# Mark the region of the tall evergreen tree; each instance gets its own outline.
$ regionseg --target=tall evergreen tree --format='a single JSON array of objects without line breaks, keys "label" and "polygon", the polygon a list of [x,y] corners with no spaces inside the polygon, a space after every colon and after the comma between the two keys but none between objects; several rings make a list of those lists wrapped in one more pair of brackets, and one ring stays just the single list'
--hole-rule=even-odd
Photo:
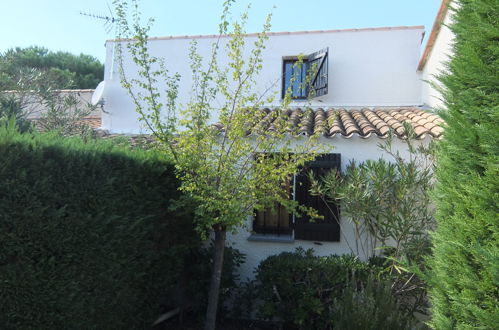
[{"label": "tall evergreen tree", "polygon": [[448,73],[439,77],[444,86],[443,94],[447,110],[441,112],[446,122],[444,138],[440,145],[437,161],[437,173],[438,185],[435,195],[438,225],[433,237],[434,242],[433,257],[430,263],[432,270],[430,294],[433,311],[432,327],[436,329],[496,329],[499,324],[498,292],[499,282],[499,206],[499,58],[499,0],[462,0],[452,3],[451,11],[454,15],[454,24],[450,27],[455,35],[454,54],[448,65]]},{"label": "tall evergreen tree", "polygon": [[89,55],[82,54],[78,55],[60,51],[56,52],[50,51],[44,47],[34,46],[24,48],[12,48],[0,54],[0,90],[18,90],[19,81],[25,80],[28,73],[32,70],[37,70],[43,75],[44,79],[56,85],[58,89],[73,88],[82,89],[91,88],[95,88],[103,78],[104,69],[99,60]]}]

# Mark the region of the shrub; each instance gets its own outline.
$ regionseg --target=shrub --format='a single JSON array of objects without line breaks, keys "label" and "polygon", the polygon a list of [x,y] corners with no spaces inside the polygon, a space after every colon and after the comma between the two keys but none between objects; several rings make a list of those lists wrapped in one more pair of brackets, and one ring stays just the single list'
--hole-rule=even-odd
[{"label": "shrub", "polygon": [[168,210],[172,200],[180,201],[172,166],[162,155],[153,151],[129,150],[116,147],[108,142],[85,142],[77,138],[63,138],[49,134],[21,134],[9,127],[0,127],[0,302],[0,323],[3,329],[99,329],[148,328],[158,314],[161,296],[175,285],[186,254],[201,243],[193,230],[188,207],[177,207],[175,212]]},{"label": "shrub", "polygon": [[351,252],[360,256],[370,257],[379,253],[379,247],[384,247],[383,251],[395,264],[405,258],[420,262],[421,256],[430,252],[425,248],[425,242],[428,242],[429,231],[435,225],[434,211],[430,204],[430,192],[433,187],[433,144],[425,145],[416,140],[414,132],[410,125],[405,124],[404,129],[408,138],[404,142],[409,156],[403,157],[393,144],[394,135],[390,133],[388,139],[378,146],[388,155],[389,159],[368,160],[360,163],[350,162],[342,176],[332,172],[321,178],[312,178],[312,193],[326,200],[332,200],[340,203],[342,212],[354,226],[356,240],[349,243]]},{"label": "shrub", "polygon": [[259,305],[258,309],[261,316],[267,319],[277,318],[285,323],[289,327],[294,327],[302,329],[326,329],[330,323],[331,313],[335,299],[339,297],[344,288],[353,278],[360,283],[365,282],[370,273],[376,268],[360,261],[356,258],[349,255],[321,257],[313,255],[313,251],[298,248],[293,253],[285,252],[278,255],[269,257],[261,262],[256,271],[256,300]]},{"label": "shrub", "polygon": [[351,241],[345,236],[344,239],[353,254],[371,258],[377,254],[386,260],[382,263],[385,270],[384,275],[392,284],[392,292],[399,304],[410,313],[415,312],[428,314],[428,306],[425,283],[415,274],[422,274],[426,268],[425,259],[430,253],[430,231],[435,227],[434,208],[431,204],[430,194],[434,184],[433,172],[434,168],[434,143],[421,144],[416,139],[412,126],[404,124],[404,129],[408,138],[404,142],[408,153],[407,157],[403,157],[393,144],[394,135],[390,133],[388,139],[378,146],[388,154],[390,160],[381,159],[349,164],[343,174],[331,173],[321,178],[312,178],[312,193],[320,196],[325,200],[333,200],[340,203],[342,212],[352,224],[355,232]]},{"label": "shrub", "polygon": [[435,195],[437,210],[437,228],[433,238],[433,256],[429,263],[432,269],[429,279],[432,308],[432,326],[436,329],[496,329],[499,322],[499,272],[498,244],[499,149],[499,63],[498,22],[499,2],[495,0],[460,0],[454,16],[454,23],[451,28],[455,35],[454,54],[448,65],[448,73],[440,78],[445,88],[443,92],[446,110],[441,113],[446,122],[444,137],[437,154],[437,177],[438,185]]},{"label": "shrub", "polygon": [[32,127],[30,120],[27,119],[27,115],[23,110],[22,104],[16,98],[11,95],[4,95],[0,94],[0,125],[6,125],[10,120],[14,120],[17,126],[19,131],[24,132],[31,131]]},{"label": "shrub", "polygon": [[391,330],[395,330],[414,329],[415,319],[409,312],[401,310],[396,300],[392,294],[391,285],[389,282],[377,281],[370,276],[365,284],[360,286],[355,282],[350,282],[339,297],[334,300],[331,316],[332,326],[334,329],[351,330],[363,329],[364,330],[376,330],[380,329]]}]

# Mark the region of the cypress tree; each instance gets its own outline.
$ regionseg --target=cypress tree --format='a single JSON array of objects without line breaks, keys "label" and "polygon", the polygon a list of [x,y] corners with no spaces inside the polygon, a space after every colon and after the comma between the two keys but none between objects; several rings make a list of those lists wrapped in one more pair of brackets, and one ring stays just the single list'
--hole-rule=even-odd
[{"label": "cypress tree", "polygon": [[454,54],[448,64],[448,72],[438,78],[444,85],[443,92],[446,109],[441,112],[446,122],[444,138],[439,147],[436,172],[438,182],[435,198],[438,225],[433,236],[433,256],[430,261],[431,271],[429,292],[432,304],[432,327],[436,329],[496,329],[499,324],[498,292],[499,282],[498,216],[499,186],[499,107],[498,103],[499,71],[499,23],[499,0],[462,0],[452,3],[451,11],[454,16],[454,24],[450,27],[455,35]]}]

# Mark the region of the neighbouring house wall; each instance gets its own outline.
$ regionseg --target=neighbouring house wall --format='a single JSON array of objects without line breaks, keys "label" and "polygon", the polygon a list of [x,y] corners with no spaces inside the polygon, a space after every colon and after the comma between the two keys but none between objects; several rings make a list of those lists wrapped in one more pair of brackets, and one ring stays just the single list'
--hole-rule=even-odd
[{"label": "neighbouring house wall", "polygon": [[[39,98],[35,95],[31,95],[26,93],[26,95],[21,95],[24,96],[23,103],[26,107],[24,110],[27,115],[29,119],[35,119],[40,118],[43,113],[47,111],[46,106],[40,102]],[[73,90],[56,90],[53,92],[57,93],[57,98],[63,98],[67,96],[71,95],[75,96],[78,101],[79,107],[86,108],[90,104],[94,89],[75,89]],[[101,118],[101,111],[100,107],[96,107],[89,115],[88,117],[93,118]],[[14,91],[6,91],[1,93],[6,95],[13,94],[17,97],[22,97]]]},{"label": "neighbouring house wall", "polygon": [[[326,31],[295,33],[270,33],[263,55],[263,68],[254,90],[262,93],[269,88],[271,93],[275,93],[276,101],[268,106],[278,106],[281,97],[283,62],[283,57],[310,54],[329,46],[329,94],[313,99],[310,104],[302,101],[295,101],[291,106],[373,107],[378,106],[412,106],[421,104],[421,73],[416,70],[418,62],[423,27],[400,27],[396,28]],[[140,124],[132,101],[120,84],[119,66],[116,60],[116,41],[108,41],[105,68],[106,87],[104,93],[105,106],[103,116],[103,128],[115,133],[141,133],[147,131]],[[217,39],[212,36],[152,38],[149,43],[149,50],[152,55],[165,58],[167,67],[171,73],[178,72],[181,76],[178,103],[185,104],[190,100],[192,87],[189,53],[189,45],[195,38],[198,43],[198,52],[207,60],[211,52],[212,45]],[[132,79],[137,77],[136,67],[129,56],[125,55],[123,64],[127,78]],[[248,57],[256,37],[249,35],[246,39],[247,48],[243,56]],[[226,56],[220,55],[219,64],[223,68],[227,63]],[[221,42],[223,48],[228,38],[222,37]],[[212,121],[216,120],[215,113]]]},{"label": "neighbouring house wall", "polygon": [[[240,228],[237,234],[232,234],[228,235],[228,241],[231,245],[246,254],[246,261],[240,268],[241,281],[247,278],[254,279],[254,271],[261,261],[270,256],[284,252],[289,252],[294,251],[297,247],[310,248],[314,249],[316,254],[322,256],[334,254],[357,254],[355,240],[354,226],[347,218],[342,216],[340,221],[341,233],[339,242],[318,242],[302,240],[292,240],[287,242],[271,241],[254,241],[250,239],[255,236],[261,239],[263,235],[252,235],[251,231],[253,218],[249,218],[246,223],[246,228]],[[341,168],[343,173],[351,161],[360,162],[368,160],[376,160],[382,158],[388,161],[393,161],[393,157],[389,155],[377,146],[385,141],[373,136],[369,138],[365,139],[355,136],[348,139],[339,136],[332,138],[321,138],[320,143],[333,148],[328,152],[341,154]],[[403,157],[407,158],[409,154],[407,150],[405,142],[399,139],[394,139],[392,143],[393,150],[398,150]],[[364,254],[361,249],[358,254],[361,259],[366,260],[366,252],[368,257],[372,251],[365,251]],[[426,144],[430,141],[428,137],[423,140],[418,141],[417,143]],[[266,235],[271,240],[277,236],[271,235]],[[282,238],[286,236],[279,236]]]},{"label": "neighbouring house wall", "polygon": [[[442,101],[442,97],[439,91],[432,85],[441,86],[436,77],[437,76],[446,70],[446,64],[453,53],[452,47],[454,36],[452,32],[448,27],[452,22],[452,10],[446,10],[443,19],[443,23],[440,27],[432,48],[428,55],[422,71],[422,77],[423,81],[422,90],[422,98],[423,104],[434,109],[442,109],[444,105]],[[444,5],[449,1],[444,1]]]}]

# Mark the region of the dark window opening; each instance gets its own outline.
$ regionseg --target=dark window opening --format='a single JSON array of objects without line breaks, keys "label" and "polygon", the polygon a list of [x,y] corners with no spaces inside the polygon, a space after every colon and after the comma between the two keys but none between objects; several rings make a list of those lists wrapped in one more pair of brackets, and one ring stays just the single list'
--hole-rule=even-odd
[{"label": "dark window opening", "polygon": [[[280,204],[276,203],[273,208],[269,208],[261,211],[256,212],[253,225],[253,229],[256,233],[282,235],[292,235],[292,230],[291,226],[292,220],[292,216],[286,208]],[[290,198],[292,198],[292,187],[293,183],[292,178],[284,184],[284,193]]]}]

